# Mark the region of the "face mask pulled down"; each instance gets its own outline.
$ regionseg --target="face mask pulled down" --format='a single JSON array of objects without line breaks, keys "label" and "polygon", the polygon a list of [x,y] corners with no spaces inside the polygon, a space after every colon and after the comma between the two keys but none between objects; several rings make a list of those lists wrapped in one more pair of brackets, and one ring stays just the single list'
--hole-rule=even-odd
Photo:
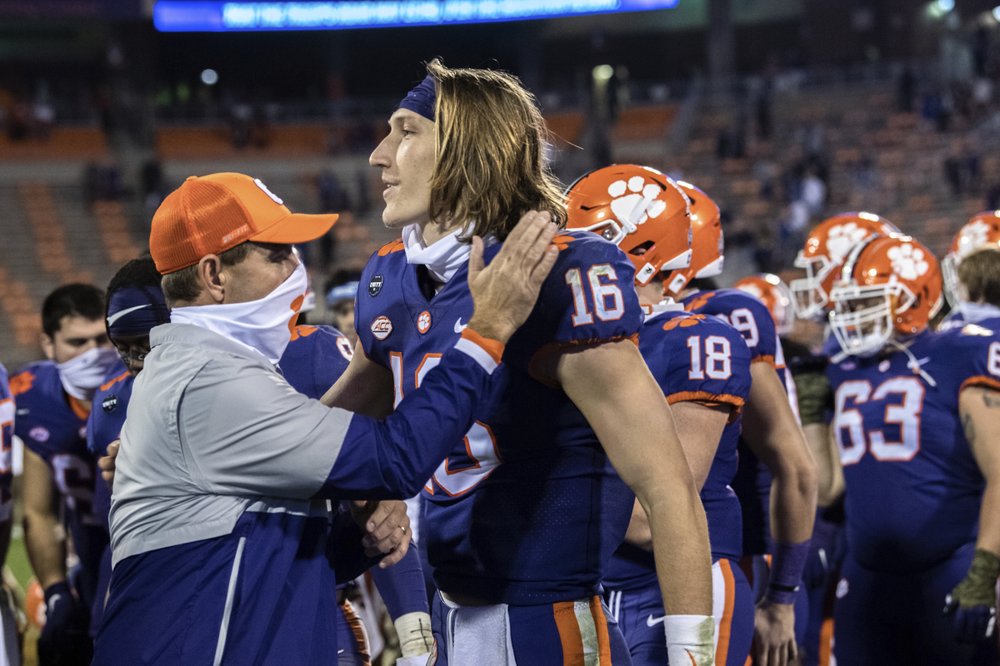
[{"label": "face mask pulled down", "polygon": [[192,325],[207,329],[257,351],[268,359],[272,365],[277,365],[291,338],[291,328],[302,304],[308,284],[305,268],[300,263],[291,275],[281,284],[263,298],[249,302],[175,308],[171,312],[171,323]]},{"label": "face mask pulled down", "polygon": [[103,382],[120,358],[116,350],[108,347],[96,347],[63,363],[57,364],[61,384],[67,394],[78,400],[91,400],[96,390]]}]

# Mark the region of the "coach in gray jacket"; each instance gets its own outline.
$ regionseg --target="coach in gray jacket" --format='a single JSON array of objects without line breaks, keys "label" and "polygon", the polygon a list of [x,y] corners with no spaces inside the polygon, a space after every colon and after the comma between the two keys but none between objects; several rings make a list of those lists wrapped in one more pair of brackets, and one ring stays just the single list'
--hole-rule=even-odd
[{"label": "coach in gray jacket", "polygon": [[327,407],[292,390],[276,368],[307,287],[305,273],[290,245],[326,234],[337,216],[294,215],[258,180],[239,174],[217,174],[188,180],[165,200],[153,218],[150,245],[171,310],[171,323],[153,328],[144,368],[135,382],[117,462],[111,517],[114,570],[106,613],[95,645],[95,664],[250,664],[265,663],[326,664],[336,653],[334,585],[338,576],[351,577],[369,563],[361,551],[362,523],[384,529],[368,536],[368,545],[399,558],[410,540],[405,522],[385,534],[387,511],[360,521],[331,509],[330,499],[402,498],[413,496],[495,393],[504,344],[529,314],[557,253],[549,244],[556,230],[546,215],[528,213],[489,267],[483,268],[481,243],[475,243],[468,277],[476,311],[460,341],[386,420],[378,420]]}]

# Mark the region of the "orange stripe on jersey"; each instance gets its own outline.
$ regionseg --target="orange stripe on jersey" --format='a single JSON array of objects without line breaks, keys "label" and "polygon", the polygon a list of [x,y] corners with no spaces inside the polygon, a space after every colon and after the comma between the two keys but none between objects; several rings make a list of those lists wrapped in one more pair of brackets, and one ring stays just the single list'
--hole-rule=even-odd
[{"label": "orange stripe on jersey", "polygon": [[773,367],[777,367],[775,363],[774,355],[759,355],[751,358],[751,364],[761,362],[765,362],[769,364]]},{"label": "orange stripe on jersey", "polygon": [[69,400],[68,401],[70,406],[77,417],[84,420],[88,418],[90,410],[80,401],[71,396],[68,396]]},{"label": "orange stripe on jersey", "polygon": [[575,612],[575,605],[573,601],[559,602],[553,604],[553,613],[562,648],[564,666],[575,666],[573,659],[581,654],[583,649],[583,643],[579,625]]},{"label": "orange stripe on jersey", "polygon": [[395,252],[403,250],[404,246],[402,240],[395,240],[381,247],[377,253],[379,257],[383,257]]},{"label": "orange stripe on jersey", "polygon": [[494,362],[499,365],[501,363],[505,347],[504,343],[483,336],[469,328],[465,328],[460,336],[474,343],[490,355]]},{"label": "orange stripe on jersey", "polygon": [[371,666],[371,661],[366,633],[361,620],[349,600],[345,599],[340,605],[356,643],[357,653],[361,660],[363,666]]},{"label": "orange stripe on jersey", "polygon": [[987,376],[978,375],[970,377],[963,381],[959,389],[959,393],[967,387],[979,387],[996,389],[1000,390],[1000,380]]},{"label": "orange stripe on jersey", "polygon": [[728,652],[731,635],[734,608],[735,590],[734,577],[729,560],[724,558],[719,560],[720,568],[723,576],[725,591],[724,609],[719,626],[719,633],[715,660],[716,664],[723,665],[727,663]]},{"label": "orange stripe on jersey", "polygon": [[111,388],[111,387],[129,377],[131,373],[128,371],[126,371],[111,379],[100,386],[98,390],[105,391]]},{"label": "orange stripe on jersey", "polygon": [[9,385],[12,395],[15,396],[25,393],[32,388],[35,377],[35,375],[29,371],[24,371],[11,377],[10,376]]},{"label": "orange stripe on jersey", "polygon": [[829,666],[832,662],[832,652],[834,633],[834,619],[828,618],[822,622],[819,639],[818,654],[818,666]]},{"label": "orange stripe on jersey", "polygon": [[704,391],[682,391],[667,396],[667,402],[670,404],[692,401],[701,402],[709,404],[728,404],[741,409],[745,403],[744,399],[738,396],[727,394],[716,394]]},{"label": "orange stripe on jersey", "polygon": [[596,626],[597,632],[599,651],[599,666],[611,666],[611,653],[609,632],[606,618],[601,600],[599,596],[592,596],[590,603],[590,609]]}]

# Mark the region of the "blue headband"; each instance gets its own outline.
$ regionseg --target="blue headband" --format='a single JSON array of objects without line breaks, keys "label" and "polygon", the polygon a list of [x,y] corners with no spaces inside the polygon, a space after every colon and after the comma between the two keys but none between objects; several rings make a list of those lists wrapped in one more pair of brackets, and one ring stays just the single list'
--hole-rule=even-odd
[{"label": "blue headband", "polygon": [[411,89],[399,104],[398,108],[406,109],[414,112],[433,122],[435,121],[436,86],[435,80],[428,74],[418,85]]},{"label": "blue headband", "polygon": [[116,290],[110,295],[107,314],[107,325],[110,338],[143,336],[148,335],[152,328],[161,324],[169,323],[169,311],[162,292],[158,287],[148,286],[146,287],[127,287]]},{"label": "blue headband", "polygon": [[356,299],[359,283],[355,281],[339,285],[331,289],[326,296],[326,302],[328,307],[333,307],[337,302],[347,300],[352,300]]}]

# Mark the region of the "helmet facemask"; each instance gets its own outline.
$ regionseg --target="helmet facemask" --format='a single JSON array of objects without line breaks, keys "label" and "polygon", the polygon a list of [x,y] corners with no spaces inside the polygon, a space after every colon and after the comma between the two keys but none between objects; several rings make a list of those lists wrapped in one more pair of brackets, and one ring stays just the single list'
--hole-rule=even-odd
[{"label": "helmet facemask", "polygon": [[864,357],[869,357],[879,352],[895,335],[895,321],[898,314],[910,308],[917,299],[907,286],[899,282],[893,276],[888,283],[860,286],[854,281],[840,283],[832,289],[831,298],[834,304],[834,309],[829,316],[831,328],[842,350],[847,354]]},{"label": "helmet facemask", "polygon": [[806,270],[806,276],[802,278],[791,280],[789,286],[793,294],[797,316],[803,319],[819,319],[823,317],[830,298],[823,286],[824,281],[835,267],[827,256],[821,256],[807,257],[800,251],[794,262],[794,266]]}]

